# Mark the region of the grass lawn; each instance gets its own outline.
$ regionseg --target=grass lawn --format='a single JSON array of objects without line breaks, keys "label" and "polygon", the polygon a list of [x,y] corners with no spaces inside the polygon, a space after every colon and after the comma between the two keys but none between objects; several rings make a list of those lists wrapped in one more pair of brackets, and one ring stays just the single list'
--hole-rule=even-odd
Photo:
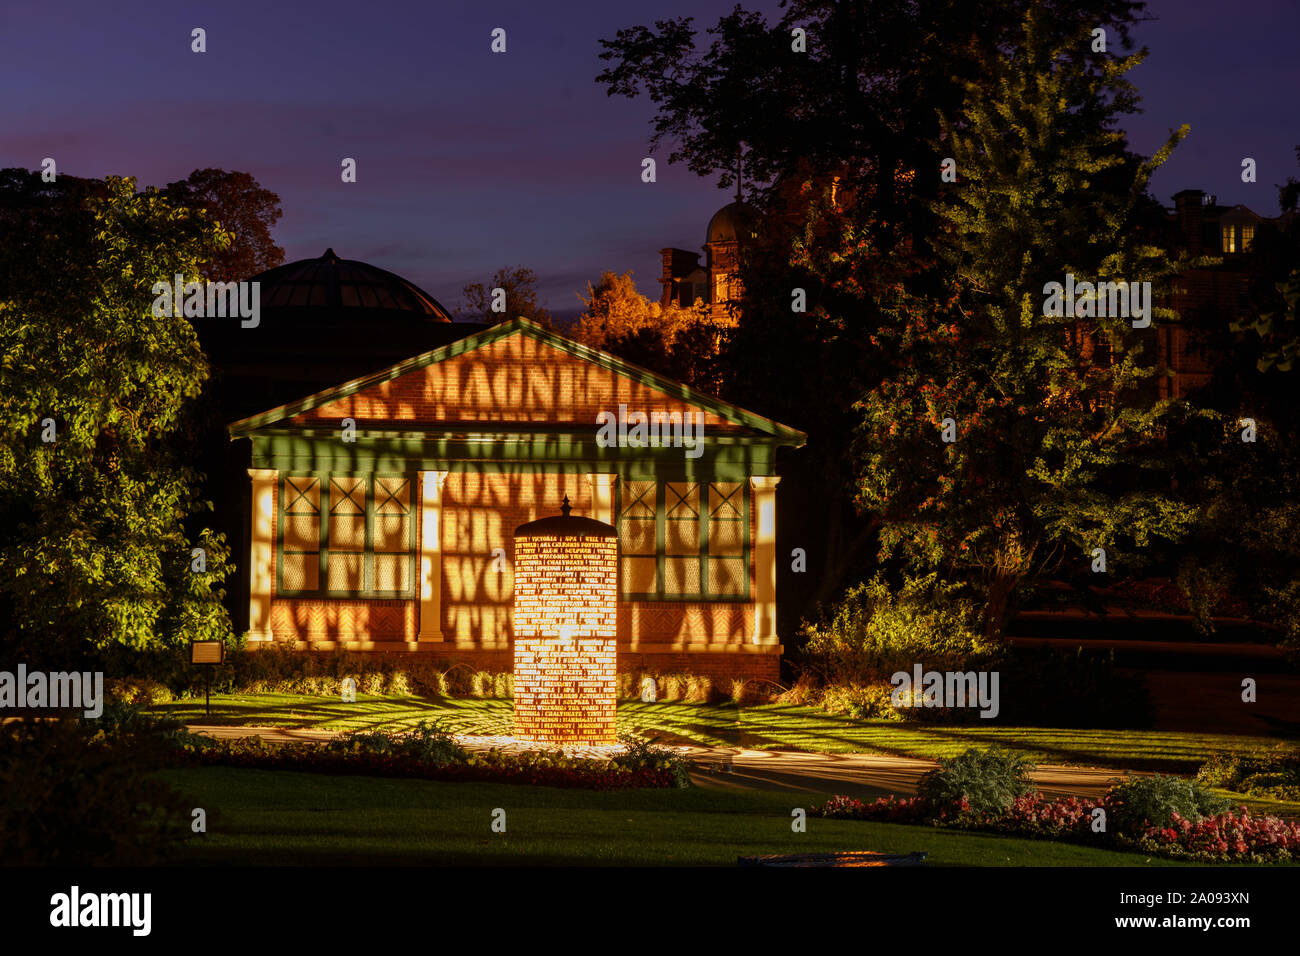
[{"label": "grass lawn", "polygon": [[[189,864],[286,865],[735,865],[739,856],[770,853],[864,850],[901,853],[925,851],[934,865],[1051,866],[1172,866],[1174,861],[1082,846],[903,825],[808,819],[806,834],[792,833],[791,814],[796,798],[770,794],[732,794],[705,788],[603,792],[506,785],[370,778],[213,767],[164,771],[161,776],[208,811],[208,832],[186,844],[182,861]],[[499,835],[489,829],[494,808],[506,810],[507,832]]]},{"label": "grass lawn", "polygon": [[[739,707],[729,704],[622,701],[618,708],[619,731],[634,731],[670,742],[709,746],[800,750],[828,753],[874,753],[934,759],[954,755],[970,747],[996,745],[1022,752],[1037,762],[1192,774],[1212,753],[1275,745],[1274,738],[1142,730],[1105,730],[968,725],[960,726],[862,720],[824,713],[817,708],[773,705]],[[455,732],[492,735],[511,733],[512,705],[509,700],[452,698],[444,699],[358,695],[356,703],[344,704],[338,698],[276,694],[213,696],[213,717],[205,717],[203,700],[182,700],[151,708],[189,722],[346,730],[409,726],[423,719],[440,719]]]},{"label": "grass lawn", "polygon": [[[668,742],[723,747],[802,750],[827,753],[873,753],[933,759],[958,754],[969,747],[997,745],[1024,753],[1036,762],[1192,774],[1212,753],[1275,745],[1275,738],[1156,731],[932,725],[862,720],[827,714],[815,708],[773,705],[738,707],[734,704],[621,701],[618,712],[619,732],[636,732]],[[512,733],[512,703],[508,700],[461,698],[441,699],[358,695],[355,703],[345,704],[337,698],[279,694],[213,696],[213,717],[206,717],[202,700],[182,700],[151,708],[192,723],[204,723],[345,730],[407,727],[426,719],[439,719],[454,732],[488,735]],[[1253,813],[1300,817],[1300,803],[1263,799],[1218,790],[1238,805],[1245,803]]]}]

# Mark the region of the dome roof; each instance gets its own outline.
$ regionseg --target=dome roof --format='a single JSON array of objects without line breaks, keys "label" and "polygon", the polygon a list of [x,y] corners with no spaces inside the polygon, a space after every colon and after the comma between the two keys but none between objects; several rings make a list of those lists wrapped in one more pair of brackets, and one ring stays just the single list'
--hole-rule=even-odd
[{"label": "dome roof", "polygon": [[742,201],[736,201],[720,209],[709,222],[706,243],[727,241],[748,240],[756,237],[757,228],[762,216],[756,208]]},{"label": "dome roof", "polygon": [[263,308],[286,308],[309,307],[332,309],[366,309],[417,313],[428,321],[448,323],[453,321],[447,310],[430,295],[408,280],[367,263],[339,258],[331,247],[320,258],[300,260],[274,268],[251,278],[260,283],[260,300]]},{"label": "dome roof", "polygon": [[514,535],[517,538],[542,537],[584,537],[617,538],[618,532],[613,526],[590,517],[570,515],[571,506],[566,494],[561,507],[562,515],[554,515],[532,521],[516,527]]},{"label": "dome roof", "polygon": [[288,263],[248,278],[259,283],[260,318],[256,327],[245,327],[243,322],[218,319],[198,322],[195,329],[214,373],[210,388],[226,420],[241,418],[363,376],[440,347],[484,329],[481,323],[457,322],[437,300],[405,278],[360,261],[341,259],[330,248],[321,257]]}]

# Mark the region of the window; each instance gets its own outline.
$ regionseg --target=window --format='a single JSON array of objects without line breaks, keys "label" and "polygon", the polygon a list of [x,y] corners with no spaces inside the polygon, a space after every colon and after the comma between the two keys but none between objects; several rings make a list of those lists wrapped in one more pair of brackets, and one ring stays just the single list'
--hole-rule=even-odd
[{"label": "window", "polygon": [[276,592],[317,591],[321,541],[320,524],[320,480],[313,477],[285,477],[280,500],[285,503],[281,512],[280,555],[280,580]]},{"label": "window", "polygon": [[1254,225],[1243,225],[1241,229],[1241,245],[1243,252],[1248,250],[1252,247],[1255,231]]},{"label": "window", "polygon": [[282,508],[279,541],[279,578],[276,592],[288,596],[414,598],[415,529],[413,507],[413,475],[339,475],[285,476],[281,489]]},{"label": "window", "polygon": [[715,600],[746,600],[749,596],[749,503],[744,482],[622,481],[619,490],[619,524],[623,599],[662,600],[698,599]]},{"label": "window", "polygon": [[1226,225],[1222,227],[1222,251],[1226,253],[1232,253],[1236,252],[1236,246],[1234,240],[1234,235],[1233,226]]}]

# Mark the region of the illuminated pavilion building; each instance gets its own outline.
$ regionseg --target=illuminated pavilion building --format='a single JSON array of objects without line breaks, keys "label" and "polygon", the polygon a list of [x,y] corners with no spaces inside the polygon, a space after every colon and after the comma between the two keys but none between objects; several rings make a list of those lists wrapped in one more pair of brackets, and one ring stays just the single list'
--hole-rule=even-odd
[{"label": "illuminated pavilion building", "polygon": [[[574,512],[615,526],[619,543],[619,669],[687,670],[719,677],[777,677],[782,644],[776,628],[776,533],[777,449],[803,446],[805,435],[519,318],[492,327],[456,322],[431,296],[397,275],[328,253],[252,277],[261,282],[262,316],[258,329],[208,323],[199,331],[216,373],[211,391],[232,438],[208,465],[240,573],[231,590],[237,630],[246,625],[250,643],[278,641],[303,649],[412,653],[498,671],[512,667],[513,529],[555,513],[567,494]],[[701,416],[704,439],[697,450],[665,445],[601,447],[597,415]]]}]

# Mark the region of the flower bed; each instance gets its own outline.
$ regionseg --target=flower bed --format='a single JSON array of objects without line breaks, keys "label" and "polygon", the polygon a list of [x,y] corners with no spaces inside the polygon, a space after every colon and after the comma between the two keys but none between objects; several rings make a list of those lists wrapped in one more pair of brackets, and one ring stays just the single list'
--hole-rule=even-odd
[{"label": "flower bed", "polygon": [[424,761],[399,754],[330,750],[314,744],[268,744],[255,737],[188,750],[199,765],[457,781],[490,782],[604,790],[624,788],[665,788],[679,785],[671,769],[654,767],[627,768],[611,761],[569,757],[560,752],[508,753],[496,750],[469,754],[463,761],[441,764]]},{"label": "flower bed", "polygon": [[1300,858],[1300,823],[1270,816],[1253,818],[1243,806],[1240,813],[1228,812],[1194,822],[1175,814],[1169,827],[1147,827],[1138,842],[1141,848],[1168,855],[1208,861],[1258,862],[1264,860],[1286,860]]},{"label": "flower bed", "polygon": [[1115,819],[1117,807],[1113,789],[1097,802],[1074,797],[1049,801],[1038,794],[1020,797],[1000,813],[982,814],[973,812],[965,800],[938,807],[919,797],[897,798],[891,795],[869,803],[840,795],[810,811],[814,816],[910,824],[926,824],[1072,842],[1103,843],[1119,848],[1205,862],[1276,862],[1300,859],[1300,823],[1273,817],[1254,817],[1245,809],[1206,816],[1195,822],[1173,812],[1169,826],[1144,825],[1133,832],[1093,832],[1093,811],[1099,807],[1107,811],[1107,819]]},{"label": "flower bed", "polygon": [[605,790],[628,788],[669,788],[690,785],[684,760],[677,754],[641,741],[631,741],[626,752],[608,759],[572,756],[559,750],[511,752],[494,749],[484,752],[468,752],[454,743],[450,736],[429,727],[405,734],[358,733],[325,743],[270,743],[258,737],[214,740],[192,736],[177,746],[174,754],[198,765],[456,781],[472,781]]}]

